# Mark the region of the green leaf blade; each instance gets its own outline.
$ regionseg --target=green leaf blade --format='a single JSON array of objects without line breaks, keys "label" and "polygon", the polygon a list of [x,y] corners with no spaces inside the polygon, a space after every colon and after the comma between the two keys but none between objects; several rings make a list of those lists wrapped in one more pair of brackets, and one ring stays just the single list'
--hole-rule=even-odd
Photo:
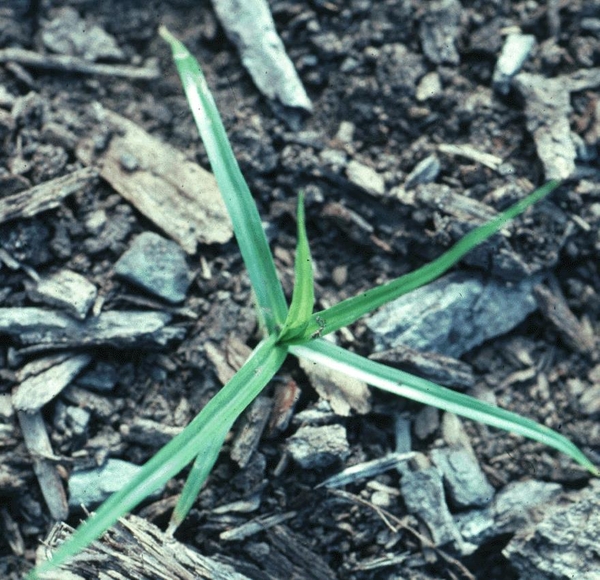
[{"label": "green leaf blade", "polygon": [[461,393],[442,387],[432,382],[370,360],[345,350],[324,340],[315,340],[307,344],[291,346],[289,350],[293,354],[342,372],[388,392],[425,404],[498,428],[521,435],[530,439],[543,443],[564,453],[595,475],[600,477],[600,470],[584,455],[582,451],[564,436],[532,420]]},{"label": "green leaf blade", "polygon": [[[273,335],[259,343],[248,360],[234,376],[209,402],[188,426],[157,453],[144,465],[138,474],[119,491],[115,493],[102,504],[95,514],[90,517],[54,552],[52,559],[40,565],[31,573],[30,578],[36,578],[39,573],[50,571],[78,553],[99,537],[122,516],[130,511],[151,494],[162,487],[196,457],[207,441],[218,440],[226,435],[234,421],[265,386],[279,369],[287,356],[287,351],[276,344],[277,337]],[[215,463],[214,444],[206,456],[207,463]],[[205,479],[213,464],[203,472]]]},{"label": "green leaf blade", "polygon": [[302,333],[295,339],[295,343],[303,343],[316,333],[321,336],[337,330],[354,322],[364,315],[389,302],[434,280],[443,274],[474,248],[503,227],[508,221],[521,214],[529,207],[553,191],[559,185],[559,181],[550,181],[488,222],[471,231],[438,258],[416,270],[362,294],[343,301],[325,310],[315,313]]},{"label": "green leaf blade", "polygon": [[273,332],[277,325],[282,325],[287,313],[287,306],[282,288],[276,272],[274,261],[265,235],[255,202],[240,169],[228,139],[220,116],[203,74],[197,61],[182,43],[173,36],[165,27],[161,27],[158,32],[170,45],[175,63],[193,116],[206,150],[214,174],[232,222],[235,235],[247,269],[256,299],[259,318],[269,332]]},{"label": "green leaf blade", "polygon": [[167,535],[172,535],[184,520],[192,507],[202,487],[209,475],[218,458],[219,453],[230,429],[223,426],[220,432],[216,431],[211,433],[211,437],[204,442],[202,447],[194,462],[180,496],[171,516],[167,531]]},{"label": "green leaf blade", "polygon": [[281,344],[301,334],[309,322],[314,306],[314,285],[311,255],[306,230],[303,192],[300,192],[298,200],[297,217],[297,243],[295,259],[295,279],[292,300],[288,314],[279,338]]}]

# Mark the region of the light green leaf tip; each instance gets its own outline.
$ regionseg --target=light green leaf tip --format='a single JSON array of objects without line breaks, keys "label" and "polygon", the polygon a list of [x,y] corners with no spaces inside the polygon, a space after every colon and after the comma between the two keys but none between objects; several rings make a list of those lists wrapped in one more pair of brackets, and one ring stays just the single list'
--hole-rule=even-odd
[{"label": "light green leaf tip", "polygon": [[397,298],[431,282],[447,271],[470,251],[498,231],[510,220],[521,214],[529,207],[547,195],[561,184],[552,180],[506,210],[495,218],[471,231],[438,258],[416,270],[382,285],[345,300],[325,310],[313,314],[303,331],[294,337],[294,342],[300,344],[307,341],[317,332],[321,336],[337,330],[354,322],[364,315]]},{"label": "light green leaf tip", "polygon": [[297,243],[295,261],[295,279],[291,305],[286,319],[279,336],[279,342],[284,343],[301,334],[306,327],[311,317],[314,305],[314,287],[312,261],[307,237],[305,221],[304,198],[303,192],[300,192],[298,197],[297,220]]}]

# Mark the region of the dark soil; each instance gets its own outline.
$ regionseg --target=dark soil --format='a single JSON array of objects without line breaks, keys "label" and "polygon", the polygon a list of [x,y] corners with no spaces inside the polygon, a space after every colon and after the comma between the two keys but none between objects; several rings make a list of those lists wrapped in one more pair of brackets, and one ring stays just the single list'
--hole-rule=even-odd
[{"label": "dark soil", "polygon": [[[1,198],[82,167],[74,151],[78,140],[100,132],[89,116],[95,102],[128,118],[209,168],[166,45],[156,34],[161,23],[184,41],[203,66],[240,164],[266,223],[286,292],[292,291],[296,193],[306,191],[308,232],[316,268],[318,307],[324,307],[413,269],[441,253],[464,229],[463,223],[408,196],[374,196],[347,181],[344,170],[331,165],[322,152],[336,150],[384,175],[387,193],[403,185],[408,174],[440,144],[464,144],[499,157],[516,170],[510,177],[466,158],[437,153],[442,167],[435,180],[472,199],[495,205],[486,195],[509,182],[529,190],[544,181],[544,172],[515,90],[502,97],[492,91],[492,77],[505,29],[516,27],[536,37],[536,44],[523,69],[550,77],[600,66],[600,40],[581,23],[598,16],[598,2],[516,2],[464,0],[456,43],[457,59],[435,64],[424,53],[418,29],[427,3],[405,0],[270,0],[277,28],[313,103],[315,111],[296,126],[260,95],[217,21],[210,3],[193,0],[147,1],[17,0],[0,4],[0,48],[15,47],[45,53],[39,31],[60,7],[73,6],[89,26],[96,25],[115,37],[126,64],[138,65],[157,57],[162,76],[152,81],[47,71],[10,62],[0,64],[0,192]],[[392,532],[375,510],[314,487],[344,466],[340,463],[325,470],[302,469],[284,458],[286,440],[298,428],[294,423],[274,438],[263,437],[249,465],[241,470],[225,450],[176,538],[207,555],[219,555],[253,578],[312,577],[302,564],[286,573],[263,570],[261,563],[278,539],[265,531],[239,541],[220,541],[219,534],[257,517],[296,512],[285,524],[286,532],[344,580],[465,577],[453,561],[435,556],[407,531]],[[148,418],[167,425],[184,426],[221,386],[213,364],[206,356],[205,345],[210,342],[223,352],[231,335],[252,347],[258,339],[248,281],[234,241],[220,245],[203,245],[187,260],[197,274],[184,305],[199,317],[177,316],[186,338],[158,351],[101,348],[92,354],[118,371],[117,388],[105,396],[109,411],[95,411],[84,434],[58,428],[60,411],[71,403],[60,396],[43,408],[48,431],[66,483],[72,469],[92,463],[99,452],[141,464],[159,448],[130,442],[122,436],[135,418]],[[581,406],[580,393],[599,384],[598,349],[585,353],[564,338],[555,322],[537,311],[509,334],[465,354],[479,388],[492,392],[500,405],[560,430],[598,462],[600,457],[599,405]],[[600,111],[595,90],[571,93],[570,125],[581,141],[576,176],[520,223],[509,243],[522,262],[553,277],[575,318],[598,333],[600,326],[600,188],[598,181]],[[131,305],[140,292],[112,276],[113,266],[137,234],[158,229],[101,179],[95,185],[63,201],[60,207],[0,225],[1,248],[21,264],[45,273],[67,268],[83,274],[99,288],[107,311]],[[53,525],[15,422],[0,434],[0,458],[9,463],[12,482],[0,485],[1,530],[13,522],[24,542],[24,551],[8,542],[15,533],[0,534],[0,576],[17,579],[32,565],[35,548]],[[552,449],[465,421],[477,457],[494,488],[527,478],[562,483],[568,490],[587,486],[588,475]],[[373,391],[371,412],[333,419],[346,427],[351,450],[347,464],[374,459],[394,450],[394,413],[417,413],[420,407]],[[477,579],[517,577],[502,553],[503,542],[493,542],[462,562]],[[25,290],[28,273],[3,264],[0,270],[0,307],[32,306]],[[0,337],[1,393],[11,393],[18,369],[30,359],[14,341]],[[290,358],[274,383],[296,382],[303,391],[295,412],[312,407],[318,398],[301,369]],[[368,355],[372,337],[360,322],[339,337],[341,345]],[[442,88],[432,99],[417,100],[416,87],[426,73],[437,71]],[[257,496],[261,501],[248,513],[214,514],[213,508]],[[160,526],[169,519],[169,502],[147,505],[145,514]],[[107,213],[107,227],[96,233],[85,225],[99,208]],[[424,440],[414,437],[413,448],[425,452],[441,440],[438,428]],[[369,501],[374,489],[365,480],[346,487],[349,492]],[[407,559],[367,570],[364,563],[404,552]],[[376,484],[398,489],[398,473],[389,472],[376,478]],[[336,136],[342,122],[352,122],[355,132],[345,144]],[[166,486],[162,498],[174,498],[185,481],[182,476]],[[400,494],[387,509],[401,519],[408,515]],[[61,138],[49,138],[48,123],[63,130]],[[200,256],[210,268],[211,278],[200,274]],[[393,53],[401,44],[408,52],[399,60]],[[353,212],[339,216],[333,203]],[[423,531],[412,515],[404,521]],[[535,368],[534,374],[518,375],[525,368]]]}]

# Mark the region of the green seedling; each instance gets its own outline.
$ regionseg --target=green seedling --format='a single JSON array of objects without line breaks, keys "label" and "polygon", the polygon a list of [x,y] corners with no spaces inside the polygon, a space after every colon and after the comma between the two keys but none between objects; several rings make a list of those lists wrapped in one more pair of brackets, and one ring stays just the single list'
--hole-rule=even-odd
[{"label": "green seedling", "polygon": [[248,272],[264,337],[238,372],[215,396],[187,427],[149,460],[134,479],[112,496],[55,551],[51,559],[32,571],[30,578],[59,566],[97,539],[113,524],[191,463],[192,468],[172,516],[168,532],[173,533],[185,518],[216,460],[222,444],[233,423],[279,370],[289,353],[343,372],[380,389],[541,442],[564,453],[597,476],[600,472],[578,448],[562,435],[527,418],[443,387],[432,382],[370,360],[323,340],[323,336],[354,322],[363,315],[394,299],[434,280],[458,262],[469,251],[496,232],[505,224],[554,190],[559,184],[554,181],[546,184],[489,222],[475,229],[437,259],[413,272],[319,312],[313,313],[314,299],[312,265],[306,232],[302,194],[299,198],[297,216],[298,237],[295,266],[295,284],[291,303],[288,307],[253,198],[236,162],[213,98],[197,62],[184,46],[163,27],[159,32],[170,46],[192,112],[233,224],[234,232]]}]

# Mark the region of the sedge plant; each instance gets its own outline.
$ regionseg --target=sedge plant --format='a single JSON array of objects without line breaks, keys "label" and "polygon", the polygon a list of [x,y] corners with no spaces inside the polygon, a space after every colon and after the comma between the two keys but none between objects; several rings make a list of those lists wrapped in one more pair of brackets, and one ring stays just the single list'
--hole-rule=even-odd
[{"label": "sedge plant", "polygon": [[222,444],[234,422],[278,371],[289,354],[335,369],[385,391],[541,442],[564,453],[597,476],[600,471],[575,445],[562,435],[530,419],[438,385],[430,381],[360,356],[323,339],[325,335],[352,323],[382,305],[438,278],[472,249],[501,229],[506,223],[549,194],[559,185],[556,181],[549,182],[493,219],[470,232],[438,258],[414,271],[319,312],[314,312],[313,270],[305,226],[303,195],[299,195],[297,214],[297,241],[293,295],[288,307],[255,203],[237,163],[213,98],[197,62],[185,46],[162,26],[159,33],[169,45],[193,116],[203,142],[233,225],[235,236],[248,272],[255,300],[257,314],[264,336],[235,376],[218,392],[186,428],[153,456],[133,479],[101,505],[53,554],[51,558],[31,572],[30,579],[61,565],[103,534],[113,524],[191,463],[191,470],[171,518],[168,530],[172,534],[185,518],[217,459]]}]

